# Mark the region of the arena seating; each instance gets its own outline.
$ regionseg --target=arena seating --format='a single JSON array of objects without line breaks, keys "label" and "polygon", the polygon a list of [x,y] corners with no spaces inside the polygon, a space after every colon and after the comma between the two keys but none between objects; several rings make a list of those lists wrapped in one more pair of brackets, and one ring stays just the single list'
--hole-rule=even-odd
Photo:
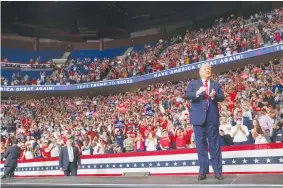
[{"label": "arena seating", "polygon": [[71,59],[78,59],[78,58],[82,60],[85,58],[89,58],[93,60],[95,58],[102,59],[106,57],[112,59],[118,56],[124,55],[123,54],[128,48],[121,47],[121,48],[110,49],[101,51],[97,50],[79,50],[71,51],[70,56]]},{"label": "arena seating", "polygon": [[[18,99],[7,101],[2,101],[1,120],[2,133],[1,152],[4,152],[11,139],[16,138],[20,140],[22,150],[21,161],[35,158],[48,158],[58,156],[60,148],[69,137],[73,138],[82,155],[87,155],[141,151],[148,151],[190,148],[195,148],[193,129],[189,117],[189,112],[190,103],[183,98],[189,80],[185,80],[175,84],[169,82],[156,84],[145,89],[141,89],[135,92],[108,96],[86,97],[46,97],[26,100]],[[259,143],[282,142],[283,122],[283,83],[282,79],[283,59],[271,63],[267,62],[265,66],[257,67],[249,64],[243,72],[235,71],[212,77],[221,83],[227,100],[221,104],[220,112],[221,116],[220,134],[222,146]],[[240,135],[236,141],[233,132],[237,119],[248,131],[246,135]]]},{"label": "arena seating", "polygon": [[5,48],[1,48],[1,59],[6,59],[10,62],[19,63],[25,63],[29,64],[31,59],[33,59],[35,62],[38,58],[41,63],[43,62],[47,62],[51,59],[60,59],[64,53],[64,51],[60,51],[56,50],[52,51],[39,51],[35,52],[30,50],[18,49]]},{"label": "arena seating", "polygon": [[[124,54],[128,48],[122,48],[106,50],[101,52],[89,50],[75,51],[71,52],[69,63],[65,66],[55,70],[53,74],[47,75],[44,81],[39,83],[42,85],[46,84],[50,85],[65,84],[70,84],[99,81],[105,79],[109,80],[120,78],[126,78],[149,73],[206,60],[230,55],[272,44],[281,43],[283,38],[282,31],[283,31],[282,22],[282,9],[276,9],[268,13],[260,13],[255,15],[248,19],[241,17],[236,18],[232,15],[225,19],[221,18],[216,21],[210,29],[202,29],[195,31],[187,31],[183,37],[177,36],[171,42],[160,40],[155,44],[145,45],[142,49],[140,46],[132,49],[128,54]],[[16,55],[11,55],[12,58],[18,58],[19,62],[28,59],[25,57],[39,57],[34,54],[28,55],[25,54],[22,59],[19,54],[24,54],[20,52]],[[51,52],[45,56],[44,53],[38,52],[37,55],[40,54],[40,62],[46,57],[51,57]],[[17,82],[10,85],[23,85],[25,83]],[[8,54],[3,48],[2,50],[3,55]],[[52,57],[54,58],[62,52],[59,52]],[[12,60],[8,55],[8,60]],[[6,77],[6,81],[11,79]],[[33,83],[29,80],[29,84]],[[9,86],[11,81],[8,81]]]},{"label": "arena seating", "polygon": [[[190,102],[185,100],[184,96],[189,80],[184,80],[177,83],[164,82],[149,86],[145,89],[115,95],[90,97],[53,96],[27,99],[11,99],[1,102],[1,126],[2,130],[1,145],[1,157],[13,139],[19,139],[21,147],[21,161],[37,158],[46,158],[57,157],[61,148],[65,143],[67,138],[72,138],[80,149],[81,155],[93,155],[97,154],[180,149],[195,147],[194,131],[190,122]],[[44,71],[23,71],[19,72],[12,70],[1,71],[1,84],[24,85],[39,85],[70,84],[94,81],[129,77],[144,74],[200,61],[229,55],[271,44],[282,42],[282,10],[274,10],[266,14],[260,14],[248,20],[231,16],[225,20],[221,19],[217,20],[211,29],[194,31],[188,31],[180,42],[171,43],[161,40],[155,45],[147,45],[135,48],[128,54],[124,55],[125,49],[114,49],[99,53],[92,51],[73,51],[70,56],[71,60],[65,66]],[[247,65],[244,70],[231,71],[221,74],[213,74],[213,79],[220,82],[226,97],[225,101],[220,104],[220,126],[219,130],[222,146],[269,143],[283,143],[283,59],[277,60],[272,61],[260,66]],[[246,134],[241,134],[235,130],[236,124],[246,130]],[[22,57],[12,56],[22,62],[27,56]],[[29,58],[35,55],[28,54]]]}]

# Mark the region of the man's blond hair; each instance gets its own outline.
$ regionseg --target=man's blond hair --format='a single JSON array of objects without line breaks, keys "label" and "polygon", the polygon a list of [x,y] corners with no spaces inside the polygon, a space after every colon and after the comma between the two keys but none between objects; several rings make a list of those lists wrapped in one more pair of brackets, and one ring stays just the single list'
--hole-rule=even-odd
[{"label": "man's blond hair", "polygon": [[211,65],[207,64],[202,64],[199,69],[200,72],[203,68],[207,67],[211,69],[213,67]]}]

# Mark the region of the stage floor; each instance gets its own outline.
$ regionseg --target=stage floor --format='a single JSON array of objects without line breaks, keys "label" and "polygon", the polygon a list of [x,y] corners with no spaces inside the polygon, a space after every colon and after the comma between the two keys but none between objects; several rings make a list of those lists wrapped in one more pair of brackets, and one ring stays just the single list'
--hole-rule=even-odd
[{"label": "stage floor", "polygon": [[215,180],[213,175],[209,176],[206,180],[202,181],[198,181],[196,176],[165,176],[159,177],[155,176],[143,177],[64,177],[42,178],[22,178],[6,179],[2,180],[1,185],[2,188],[13,188],[11,187],[20,188],[31,188],[35,187],[44,188],[57,187],[55,188],[78,187],[88,187],[103,188],[107,187],[122,188],[127,188],[142,187],[146,188],[181,187],[187,187],[210,188],[227,187],[231,188],[242,187],[250,188],[271,187],[279,187],[283,188],[283,174],[279,175],[226,175],[222,177],[226,178],[223,181]]}]

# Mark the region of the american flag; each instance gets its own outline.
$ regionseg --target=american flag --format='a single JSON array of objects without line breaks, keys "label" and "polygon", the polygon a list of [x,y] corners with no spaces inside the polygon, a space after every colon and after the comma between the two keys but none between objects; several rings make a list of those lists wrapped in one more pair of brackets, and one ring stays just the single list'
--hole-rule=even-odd
[{"label": "american flag", "polygon": [[[122,168],[131,169],[154,168],[178,167],[199,166],[199,164],[198,160],[168,160],[166,161],[161,161],[139,162],[117,163],[105,163],[101,164],[99,163],[95,164],[91,163],[87,164],[84,164],[80,167],[83,169],[122,169]],[[222,163],[225,167],[225,165],[251,165],[274,164],[282,164],[283,166],[283,156],[279,157],[279,156],[275,157],[258,157],[236,158],[227,158],[222,160]],[[18,171],[22,171],[26,172],[35,171],[49,171],[58,170],[60,166],[56,165],[49,165],[45,166],[39,166],[19,167],[15,170]],[[3,170],[3,168],[1,168],[1,173]]]},{"label": "american flag", "polygon": [[[126,172],[149,172],[152,174],[178,174],[182,173],[197,174],[199,169],[199,163],[195,149],[185,149],[183,150],[157,151],[153,152],[144,152],[140,153],[136,152],[131,153],[115,154],[95,155],[82,157],[82,165],[78,172],[79,175],[120,175]],[[278,143],[280,144],[237,146],[224,148],[222,154],[223,173],[283,173],[283,143]],[[39,159],[33,159],[28,162],[20,162],[16,170],[16,176],[37,176],[62,175],[62,171],[59,171],[58,158],[42,161]],[[1,163],[1,173],[3,173],[3,163]],[[211,165],[209,170],[213,172]]]}]

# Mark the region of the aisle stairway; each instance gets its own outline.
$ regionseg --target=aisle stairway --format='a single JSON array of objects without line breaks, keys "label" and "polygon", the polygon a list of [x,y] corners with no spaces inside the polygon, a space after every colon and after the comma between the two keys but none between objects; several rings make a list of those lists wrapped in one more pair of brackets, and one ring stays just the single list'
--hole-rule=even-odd
[{"label": "aisle stairway", "polygon": [[127,56],[130,52],[131,54],[131,52],[133,49],[133,47],[129,47],[125,52],[123,55],[123,56]]},{"label": "aisle stairway", "polygon": [[68,58],[71,53],[72,52],[65,52],[61,58],[62,59],[68,59]]}]

